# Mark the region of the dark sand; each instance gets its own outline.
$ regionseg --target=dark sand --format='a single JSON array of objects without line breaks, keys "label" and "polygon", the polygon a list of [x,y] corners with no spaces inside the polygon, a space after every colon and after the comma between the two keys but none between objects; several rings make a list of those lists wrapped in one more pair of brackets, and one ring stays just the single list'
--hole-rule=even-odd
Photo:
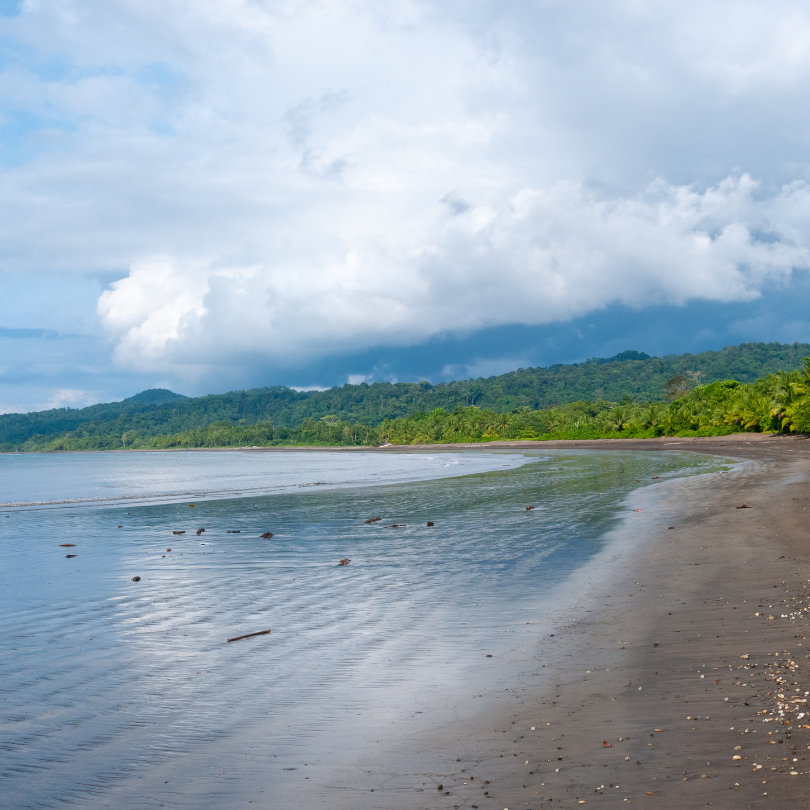
[{"label": "dark sand", "polygon": [[[810,441],[802,437],[745,436],[710,439],[610,442],[623,449],[681,449],[755,461],[732,473],[672,483],[658,510],[633,516],[648,539],[624,566],[624,575],[591,595],[601,608],[594,618],[559,628],[560,654],[550,661],[558,686],[541,694],[527,695],[507,716],[482,718],[477,763],[464,761],[441,781],[451,795],[430,803],[412,802],[407,806],[505,808],[615,806],[638,803],[646,807],[805,807],[810,805],[810,717],[795,719],[804,704],[790,702],[789,725],[778,723],[778,705],[810,692],[810,643],[805,639],[808,617],[784,618],[809,605]],[[604,449],[606,442],[549,442],[548,446]]]},{"label": "dark sand", "polygon": [[[413,739],[413,752],[391,763],[381,751],[361,765],[366,777],[318,795],[312,806],[379,808],[524,808],[637,805],[658,808],[810,807],[810,716],[797,719],[810,684],[810,641],[805,640],[810,602],[810,546],[807,527],[810,520],[810,439],[745,435],[740,437],[599,442],[497,443],[496,447],[689,450],[749,461],[731,472],[669,482],[647,489],[644,512],[629,515],[623,532],[636,537],[617,551],[610,576],[581,582],[582,604],[593,613],[573,612],[553,630],[552,652],[536,666],[543,676],[536,687],[510,683],[514,700],[508,710],[481,702],[481,712]],[[423,768],[429,751],[438,769],[427,774]],[[782,724],[778,705],[788,705],[790,724]]]}]

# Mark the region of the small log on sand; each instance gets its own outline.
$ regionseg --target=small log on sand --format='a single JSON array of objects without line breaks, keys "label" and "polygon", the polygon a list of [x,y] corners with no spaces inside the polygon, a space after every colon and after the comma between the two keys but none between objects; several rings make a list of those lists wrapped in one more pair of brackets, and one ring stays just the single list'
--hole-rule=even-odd
[{"label": "small log on sand", "polygon": [[252,637],[265,635],[271,633],[270,629],[261,631],[227,639],[228,643]]}]

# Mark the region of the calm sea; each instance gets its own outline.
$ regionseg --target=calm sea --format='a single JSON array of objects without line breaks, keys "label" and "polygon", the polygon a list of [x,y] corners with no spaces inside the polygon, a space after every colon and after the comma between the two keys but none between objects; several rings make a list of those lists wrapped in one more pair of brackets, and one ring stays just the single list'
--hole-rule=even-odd
[{"label": "calm sea", "polygon": [[[0,804],[10,808],[345,806],[344,793],[363,771],[364,753],[430,735],[423,724],[445,717],[458,692],[482,694],[510,674],[504,661],[547,617],[561,585],[606,546],[635,489],[690,474],[718,471],[720,460],[682,453],[487,451],[429,453],[263,453],[263,452],[0,455]],[[228,644],[227,638],[268,629],[273,632]]]}]

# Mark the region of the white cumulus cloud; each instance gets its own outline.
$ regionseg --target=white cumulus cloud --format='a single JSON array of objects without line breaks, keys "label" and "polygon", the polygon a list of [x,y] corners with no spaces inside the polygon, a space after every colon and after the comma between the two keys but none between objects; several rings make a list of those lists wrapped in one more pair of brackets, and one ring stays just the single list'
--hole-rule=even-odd
[{"label": "white cumulus cloud", "polygon": [[420,0],[204,0],[194,3],[112,0],[26,0],[18,16],[0,21],[0,36],[16,45],[0,72],[0,109],[5,137],[0,155],[0,272],[120,273],[98,301],[97,316],[123,368],[193,377],[258,357],[279,366],[382,345],[412,345],[433,336],[506,324],[542,324],[565,320],[618,302],[634,307],[694,300],[746,301],[808,266],[810,206],[805,143],[810,127],[810,14],[801,2],[603,2],[514,4]]}]

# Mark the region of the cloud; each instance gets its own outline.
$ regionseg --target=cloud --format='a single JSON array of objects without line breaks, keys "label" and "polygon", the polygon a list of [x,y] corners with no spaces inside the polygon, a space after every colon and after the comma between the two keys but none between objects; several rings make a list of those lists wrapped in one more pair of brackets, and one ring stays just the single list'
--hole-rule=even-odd
[{"label": "cloud", "polygon": [[5,242],[0,272],[41,271],[63,275],[119,274],[97,301],[96,313],[121,369],[199,379],[242,365],[284,367],[379,346],[410,346],[434,337],[511,324],[537,325],[566,321],[617,303],[635,308],[695,301],[752,301],[766,289],[787,285],[810,260],[810,198],[804,133],[810,130],[810,13],[799,2],[626,2],[506,4],[383,0],[370,6],[351,0],[203,0],[197,3],[111,0],[28,0],[17,17],[0,20],[0,35],[15,45],[0,74],[0,106],[5,148],[0,153],[0,237]]},{"label": "cloud", "polygon": [[43,408],[81,408],[95,404],[99,401],[92,392],[75,389],[61,389],[54,392],[48,403]]},{"label": "cloud", "polygon": [[632,199],[605,198],[579,184],[563,183],[546,190],[520,189],[499,211],[483,205],[449,217],[439,212],[424,216],[410,238],[401,235],[395,250],[389,235],[398,228],[395,217],[381,225],[385,211],[377,211],[377,233],[355,238],[336,229],[332,234],[333,251],[318,243],[318,257],[299,251],[291,258],[244,267],[174,263],[168,259],[134,265],[128,278],[114,283],[99,301],[99,317],[116,341],[118,360],[135,368],[230,362],[234,356],[259,352],[281,365],[378,344],[406,345],[445,332],[512,323],[541,324],[566,320],[615,303],[638,307],[659,303],[681,304],[690,300],[741,301],[756,298],[763,286],[785,285],[796,267],[807,267],[810,256],[788,213],[810,205],[810,189],[801,184],[760,199],[758,184],[743,174],[702,192],[657,181]]},{"label": "cloud", "polygon": [[369,382],[373,379],[370,375],[364,374],[349,374],[347,380],[348,384],[353,385],[357,385],[364,382]]}]

